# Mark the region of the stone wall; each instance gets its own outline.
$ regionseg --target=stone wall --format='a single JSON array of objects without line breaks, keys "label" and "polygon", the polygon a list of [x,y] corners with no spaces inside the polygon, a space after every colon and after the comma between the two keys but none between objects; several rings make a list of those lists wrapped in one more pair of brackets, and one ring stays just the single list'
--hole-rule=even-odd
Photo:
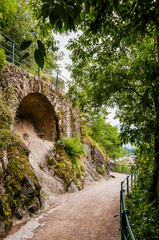
[{"label": "stone wall", "polygon": [[0,73],[0,86],[1,90],[8,89],[11,85],[13,99],[12,100],[12,104],[14,101],[14,113],[17,118],[25,118],[33,123],[40,137],[44,139],[53,141],[61,135],[68,136],[75,136],[80,130],[80,114],[79,107],[73,108],[70,100],[65,97],[63,92],[57,88],[48,80],[43,80],[12,64],[8,63],[6,69]]}]

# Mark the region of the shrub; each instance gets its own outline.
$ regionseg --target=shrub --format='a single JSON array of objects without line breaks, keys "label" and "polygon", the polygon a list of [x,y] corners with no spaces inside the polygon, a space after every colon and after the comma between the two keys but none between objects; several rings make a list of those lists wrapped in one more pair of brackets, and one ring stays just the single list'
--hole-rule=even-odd
[{"label": "shrub", "polygon": [[77,135],[77,136],[73,138],[69,137],[64,137],[57,141],[58,144],[64,147],[64,148],[66,152],[69,156],[74,156],[85,155],[85,151],[84,146],[81,142],[79,135]]},{"label": "shrub", "polygon": [[149,172],[141,172],[138,176],[137,181],[134,187],[131,192],[128,196],[126,200],[127,208],[129,212],[129,218],[132,229],[136,239],[147,240],[158,240],[159,238],[159,219],[158,217],[159,213],[159,209],[156,209],[154,202],[151,202],[150,197],[151,193],[152,179],[152,174],[149,170]]},{"label": "shrub", "polygon": [[53,170],[55,175],[63,179],[67,186],[68,187],[73,182],[78,185],[78,189],[82,189],[83,180],[82,176],[85,177],[85,166],[83,162],[82,155],[85,155],[84,145],[81,142],[79,135],[77,135],[77,136],[73,138],[69,137],[64,137],[58,140],[56,146],[56,157],[51,159],[48,156],[47,162],[49,166],[49,168]]},{"label": "shrub", "polygon": [[1,47],[0,49],[0,72],[3,71],[6,66],[7,62],[6,64],[5,52]]}]

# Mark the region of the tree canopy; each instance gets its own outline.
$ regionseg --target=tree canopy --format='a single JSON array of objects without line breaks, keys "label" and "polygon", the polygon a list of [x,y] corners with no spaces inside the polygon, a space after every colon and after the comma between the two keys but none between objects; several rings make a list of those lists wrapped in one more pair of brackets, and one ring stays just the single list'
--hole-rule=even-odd
[{"label": "tree canopy", "polygon": [[105,8],[107,1],[99,1],[104,4],[100,9],[98,0],[96,8],[91,8],[90,13],[86,15],[85,21],[81,24],[80,28],[84,33],[75,40],[70,42],[69,49],[72,51],[71,56],[73,63],[71,68],[76,88],[82,89],[86,92],[94,106],[101,107],[103,104],[112,106],[117,105],[119,109],[118,116],[122,124],[122,130],[121,134],[124,141],[129,141],[141,145],[146,142],[153,145],[154,155],[153,190],[155,199],[159,199],[159,140],[158,136],[159,128],[159,103],[158,98],[159,92],[159,37],[158,32],[159,21],[158,17],[159,9],[159,5],[158,1],[137,1],[117,1],[107,8]]}]

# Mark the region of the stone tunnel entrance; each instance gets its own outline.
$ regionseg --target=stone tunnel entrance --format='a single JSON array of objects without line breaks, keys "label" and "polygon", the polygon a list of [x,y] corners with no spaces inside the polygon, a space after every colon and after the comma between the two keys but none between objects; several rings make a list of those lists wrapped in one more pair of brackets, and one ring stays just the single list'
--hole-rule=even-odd
[{"label": "stone tunnel entrance", "polygon": [[55,141],[57,137],[58,129],[57,119],[52,105],[49,101],[44,95],[37,93],[31,93],[24,97],[19,106],[17,110],[17,120],[20,119],[24,119],[32,123],[33,124],[38,136],[43,139],[51,141]]}]

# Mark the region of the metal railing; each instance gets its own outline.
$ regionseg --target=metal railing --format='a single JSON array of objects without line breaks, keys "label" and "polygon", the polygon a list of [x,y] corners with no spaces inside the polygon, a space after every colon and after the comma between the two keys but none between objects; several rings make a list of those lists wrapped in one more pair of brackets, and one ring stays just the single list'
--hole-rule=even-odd
[{"label": "metal railing", "polygon": [[132,165],[123,165],[116,163],[111,163],[110,166],[110,170],[113,172],[123,173],[127,174],[131,174]]},{"label": "metal railing", "polygon": [[[65,85],[66,81],[70,81],[67,78],[60,74],[59,73],[58,71],[52,68],[51,64],[50,64],[46,62],[45,63],[43,70],[39,68],[34,59],[34,56],[28,51],[27,50],[23,51],[20,50],[20,45],[6,35],[2,32],[0,30],[0,34],[2,37],[2,39],[0,39],[0,48],[3,48],[5,52],[6,60],[11,63],[21,67],[29,72],[34,75],[37,76],[43,80],[52,82],[56,87],[61,87],[59,88],[65,89]],[[29,54],[29,57],[23,59],[24,54]]]},{"label": "metal railing", "polygon": [[120,226],[121,236],[121,240],[129,240],[127,239],[135,240],[135,238],[129,222],[128,215],[128,211],[125,204],[125,198],[129,193],[131,191],[131,187],[135,184],[136,180],[136,174],[135,172],[131,172],[130,176],[126,176],[128,177],[123,181],[121,183],[120,200]]}]

